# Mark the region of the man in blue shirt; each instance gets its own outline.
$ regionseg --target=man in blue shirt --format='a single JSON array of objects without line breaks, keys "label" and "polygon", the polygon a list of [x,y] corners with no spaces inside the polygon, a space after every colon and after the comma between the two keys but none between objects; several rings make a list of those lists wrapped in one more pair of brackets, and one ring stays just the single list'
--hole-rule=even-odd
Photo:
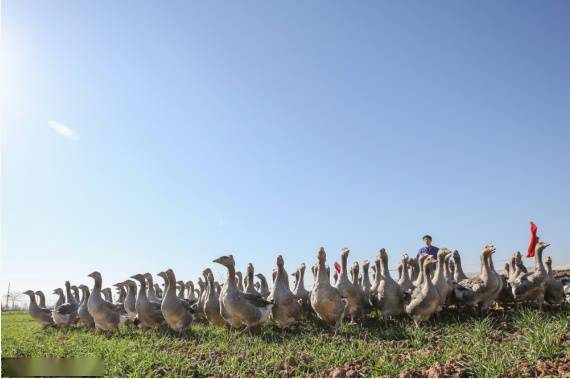
[{"label": "man in blue shirt", "polygon": [[425,244],[425,246],[419,249],[417,256],[418,257],[422,254],[427,254],[437,259],[437,254],[439,250],[439,248],[432,245],[432,237],[429,235],[424,235],[422,238]]}]

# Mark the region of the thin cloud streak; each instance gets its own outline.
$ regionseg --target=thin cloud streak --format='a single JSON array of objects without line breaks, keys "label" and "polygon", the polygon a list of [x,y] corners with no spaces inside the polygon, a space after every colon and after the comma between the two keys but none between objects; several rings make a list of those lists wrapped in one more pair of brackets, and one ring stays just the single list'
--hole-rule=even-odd
[{"label": "thin cloud streak", "polygon": [[56,132],[66,138],[72,140],[79,140],[80,138],[78,134],[68,127],[62,123],[54,120],[48,120],[48,126]]}]

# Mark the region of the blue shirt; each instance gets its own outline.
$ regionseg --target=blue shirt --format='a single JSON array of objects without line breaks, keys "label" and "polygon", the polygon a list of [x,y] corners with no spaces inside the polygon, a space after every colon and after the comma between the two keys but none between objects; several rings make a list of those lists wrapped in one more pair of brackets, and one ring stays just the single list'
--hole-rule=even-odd
[{"label": "blue shirt", "polygon": [[429,247],[425,246],[419,249],[417,256],[418,257],[422,254],[427,254],[431,256],[436,259],[437,259],[437,254],[439,250],[439,248],[432,245],[432,246]]}]

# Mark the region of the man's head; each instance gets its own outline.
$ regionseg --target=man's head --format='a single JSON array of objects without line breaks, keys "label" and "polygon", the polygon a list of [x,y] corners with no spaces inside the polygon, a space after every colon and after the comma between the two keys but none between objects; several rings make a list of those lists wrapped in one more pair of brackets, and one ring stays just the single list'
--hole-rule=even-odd
[{"label": "man's head", "polygon": [[424,235],[422,238],[422,239],[427,247],[429,247],[431,246],[432,238],[430,235]]}]

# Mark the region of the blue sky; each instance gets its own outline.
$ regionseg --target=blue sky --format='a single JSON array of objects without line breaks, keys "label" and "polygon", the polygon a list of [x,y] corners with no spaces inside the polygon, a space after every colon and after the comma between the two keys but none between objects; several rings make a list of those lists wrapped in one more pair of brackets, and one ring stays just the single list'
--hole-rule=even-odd
[{"label": "blue sky", "polygon": [[497,262],[529,244],[528,222],[534,219],[544,240],[550,241],[555,264],[570,261],[569,221],[570,149],[570,3],[563,1],[410,2],[188,2],[44,1],[2,1],[2,292],[9,281],[19,289],[53,289],[67,280],[92,285],[87,273],[99,269],[107,286],[136,272],[156,272],[171,266],[181,280],[194,279],[207,264],[219,274],[225,273],[210,260],[231,252],[242,270],[249,261],[267,275],[282,252],[289,272],[301,262],[313,264],[318,246],[325,246],[332,263],[343,246],[351,247],[351,259],[372,259],[381,247],[388,249],[393,267],[402,252],[416,253],[425,232],[434,235],[434,245],[460,249],[467,264],[476,269],[481,246],[492,241],[497,248]]}]

